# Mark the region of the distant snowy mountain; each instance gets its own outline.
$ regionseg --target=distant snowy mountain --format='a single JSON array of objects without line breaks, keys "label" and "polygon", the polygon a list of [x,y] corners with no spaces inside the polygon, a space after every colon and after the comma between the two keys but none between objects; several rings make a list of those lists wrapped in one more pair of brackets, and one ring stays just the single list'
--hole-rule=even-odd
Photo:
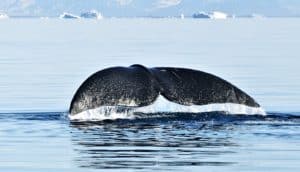
[{"label": "distant snowy mountain", "polygon": [[90,10],[92,11],[89,11],[81,13],[81,14],[82,15],[78,16],[74,14],[65,12],[59,16],[59,18],[64,19],[79,19],[83,18],[90,19],[101,19],[104,17],[99,12],[95,10]]},{"label": "distant snowy mountain", "polygon": [[[54,17],[59,15],[66,11],[75,15],[79,16],[83,13],[87,14],[85,16],[91,17],[95,14],[87,13],[93,9],[98,11],[105,16],[110,17],[170,17],[180,16],[191,17],[198,11],[221,11],[228,14],[234,14],[237,16],[249,16],[252,14],[260,14],[263,16],[300,16],[300,1],[290,0],[264,0],[266,1],[258,0],[190,0],[0,0],[0,12],[6,13],[10,16],[41,16]],[[217,13],[212,16],[224,18],[224,15]]]}]

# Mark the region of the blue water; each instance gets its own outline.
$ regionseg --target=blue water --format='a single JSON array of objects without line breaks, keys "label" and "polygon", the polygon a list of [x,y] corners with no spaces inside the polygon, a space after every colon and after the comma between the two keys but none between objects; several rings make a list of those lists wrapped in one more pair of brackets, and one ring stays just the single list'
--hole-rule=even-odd
[{"label": "blue water", "polygon": [[[201,170],[212,171],[300,171],[300,76],[298,75],[300,34],[300,19],[294,18],[272,19],[201,20],[155,19],[133,19],[75,20],[71,21],[51,19],[47,20],[35,19],[9,19],[0,21],[0,164],[0,171],[92,171],[96,170],[131,171],[197,171]],[[120,65],[126,66],[137,63],[149,66],[177,66],[193,68],[215,74],[233,83],[254,97],[268,112],[268,116],[227,115],[216,113],[194,114],[159,114],[164,117],[151,116],[141,119],[78,123],[69,121],[66,113],[73,94],[81,83],[91,74],[105,67]]]}]

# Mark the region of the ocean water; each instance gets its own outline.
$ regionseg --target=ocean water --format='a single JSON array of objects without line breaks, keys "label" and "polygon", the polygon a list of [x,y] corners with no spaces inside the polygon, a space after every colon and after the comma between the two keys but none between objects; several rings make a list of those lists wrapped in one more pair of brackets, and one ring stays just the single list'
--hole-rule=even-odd
[{"label": "ocean water", "polygon": [[[196,20],[190,19],[119,19],[85,20],[31,19],[14,19],[0,20],[0,171],[92,171],[96,170],[127,171],[197,171],[201,170],[212,171],[300,171],[300,77],[299,72],[300,18],[274,18],[269,19]],[[256,99],[267,112],[267,116],[255,115],[249,116],[214,113],[190,114],[186,113],[157,114],[139,119],[110,120],[95,122],[73,122],[68,119],[67,112],[72,97],[79,85],[91,74],[106,67],[115,66],[128,66],[136,63],[151,67],[158,66],[172,66],[192,68],[215,74],[229,81],[243,90]]]}]

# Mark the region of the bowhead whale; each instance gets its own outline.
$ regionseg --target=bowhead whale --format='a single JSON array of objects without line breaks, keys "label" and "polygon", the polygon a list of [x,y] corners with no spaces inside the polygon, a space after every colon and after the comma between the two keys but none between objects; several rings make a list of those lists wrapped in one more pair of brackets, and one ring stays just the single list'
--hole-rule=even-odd
[{"label": "bowhead whale", "polygon": [[75,119],[83,114],[99,113],[104,108],[112,107],[120,109],[130,109],[135,112],[169,112],[194,112],[219,111],[237,114],[264,114],[264,112],[258,103],[251,97],[243,91],[230,83],[214,75],[196,70],[183,68],[161,67],[148,68],[141,65],[134,65],[127,67],[113,67],[98,71],[85,80],[78,89],[73,97],[69,110],[69,118]]}]

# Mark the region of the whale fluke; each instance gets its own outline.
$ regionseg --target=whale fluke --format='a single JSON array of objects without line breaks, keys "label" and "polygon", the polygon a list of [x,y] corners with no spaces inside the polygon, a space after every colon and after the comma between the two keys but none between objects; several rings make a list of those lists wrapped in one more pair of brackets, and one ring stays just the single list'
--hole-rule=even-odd
[{"label": "whale fluke", "polygon": [[147,68],[141,65],[133,65],[129,67],[113,67],[98,71],[85,80],[76,92],[71,102],[69,112],[71,116],[85,111],[98,108],[104,106],[111,106],[130,107],[137,108],[147,106],[153,104],[160,95],[169,101],[183,106],[202,105],[229,103],[244,105],[248,107],[257,108],[261,106],[251,97],[240,89],[228,82],[214,75],[196,70],[183,68],[163,67]]}]

